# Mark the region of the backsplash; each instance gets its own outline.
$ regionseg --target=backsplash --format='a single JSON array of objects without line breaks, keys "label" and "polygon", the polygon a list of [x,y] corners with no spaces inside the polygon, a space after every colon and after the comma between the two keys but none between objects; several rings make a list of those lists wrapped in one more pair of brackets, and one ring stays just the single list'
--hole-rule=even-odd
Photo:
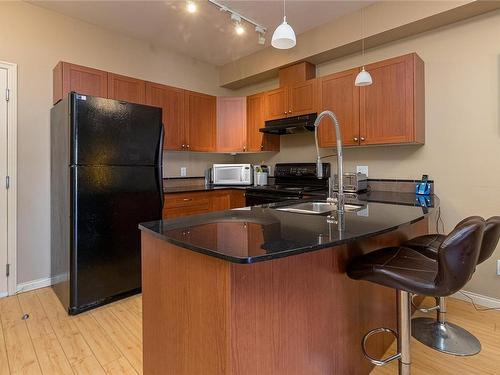
[{"label": "backsplash", "polygon": [[203,177],[206,169],[211,167],[215,163],[234,163],[234,156],[226,154],[210,153],[180,152],[167,151],[163,153],[163,178],[172,177],[181,177],[181,167],[186,167],[186,177]]}]

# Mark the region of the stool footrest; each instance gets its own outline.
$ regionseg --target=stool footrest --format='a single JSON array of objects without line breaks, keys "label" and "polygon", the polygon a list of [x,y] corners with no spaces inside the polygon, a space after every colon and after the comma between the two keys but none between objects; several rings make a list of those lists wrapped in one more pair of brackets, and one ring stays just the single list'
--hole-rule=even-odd
[{"label": "stool footrest", "polygon": [[362,340],[362,347],[363,355],[373,364],[377,366],[383,366],[388,364],[396,360],[400,359],[402,353],[397,353],[384,359],[376,359],[370,356],[367,352],[366,346],[368,339],[372,336],[376,334],[383,333],[389,333],[393,334],[396,338],[398,337],[397,333],[393,330],[385,327],[376,328],[371,330],[365,334]]}]

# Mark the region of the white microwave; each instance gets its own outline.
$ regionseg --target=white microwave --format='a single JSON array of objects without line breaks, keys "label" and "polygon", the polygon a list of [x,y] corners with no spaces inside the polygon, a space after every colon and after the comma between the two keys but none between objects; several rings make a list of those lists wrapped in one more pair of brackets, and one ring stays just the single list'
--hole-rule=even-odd
[{"label": "white microwave", "polygon": [[253,173],[251,164],[213,164],[212,173],[213,185],[252,185]]}]

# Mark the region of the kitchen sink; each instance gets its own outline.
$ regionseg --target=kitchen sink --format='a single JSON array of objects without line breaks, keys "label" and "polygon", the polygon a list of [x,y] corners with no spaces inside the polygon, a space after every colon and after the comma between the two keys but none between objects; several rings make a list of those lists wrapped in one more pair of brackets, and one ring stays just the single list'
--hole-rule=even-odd
[{"label": "kitchen sink", "polygon": [[[317,201],[313,202],[305,202],[291,205],[283,207],[279,207],[275,208],[276,210],[295,213],[308,214],[321,214],[334,211],[337,211],[337,205],[334,203],[330,203],[323,201]],[[344,206],[345,211],[354,211],[359,210],[365,207],[362,205],[346,203]]]}]

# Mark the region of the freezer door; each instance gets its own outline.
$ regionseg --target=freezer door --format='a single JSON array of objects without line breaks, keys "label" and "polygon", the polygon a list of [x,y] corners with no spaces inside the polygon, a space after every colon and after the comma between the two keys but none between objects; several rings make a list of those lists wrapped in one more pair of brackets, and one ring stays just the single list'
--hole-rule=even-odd
[{"label": "freezer door", "polygon": [[139,291],[141,286],[141,260],[139,223],[161,219],[162,203],[163,196],[160,185],[159,169],[154,167],[104,166],[72,166],[70,170],[72,182],[71,274],[70,313],[76,313],[131,293]]},{"label": "freezer door", "polygon": [[159,108],[120,101],[71,93],[72,114],[71,119],[72,127],[71,165],[156,165],[161,163],[162,139],[162,110]]}]

